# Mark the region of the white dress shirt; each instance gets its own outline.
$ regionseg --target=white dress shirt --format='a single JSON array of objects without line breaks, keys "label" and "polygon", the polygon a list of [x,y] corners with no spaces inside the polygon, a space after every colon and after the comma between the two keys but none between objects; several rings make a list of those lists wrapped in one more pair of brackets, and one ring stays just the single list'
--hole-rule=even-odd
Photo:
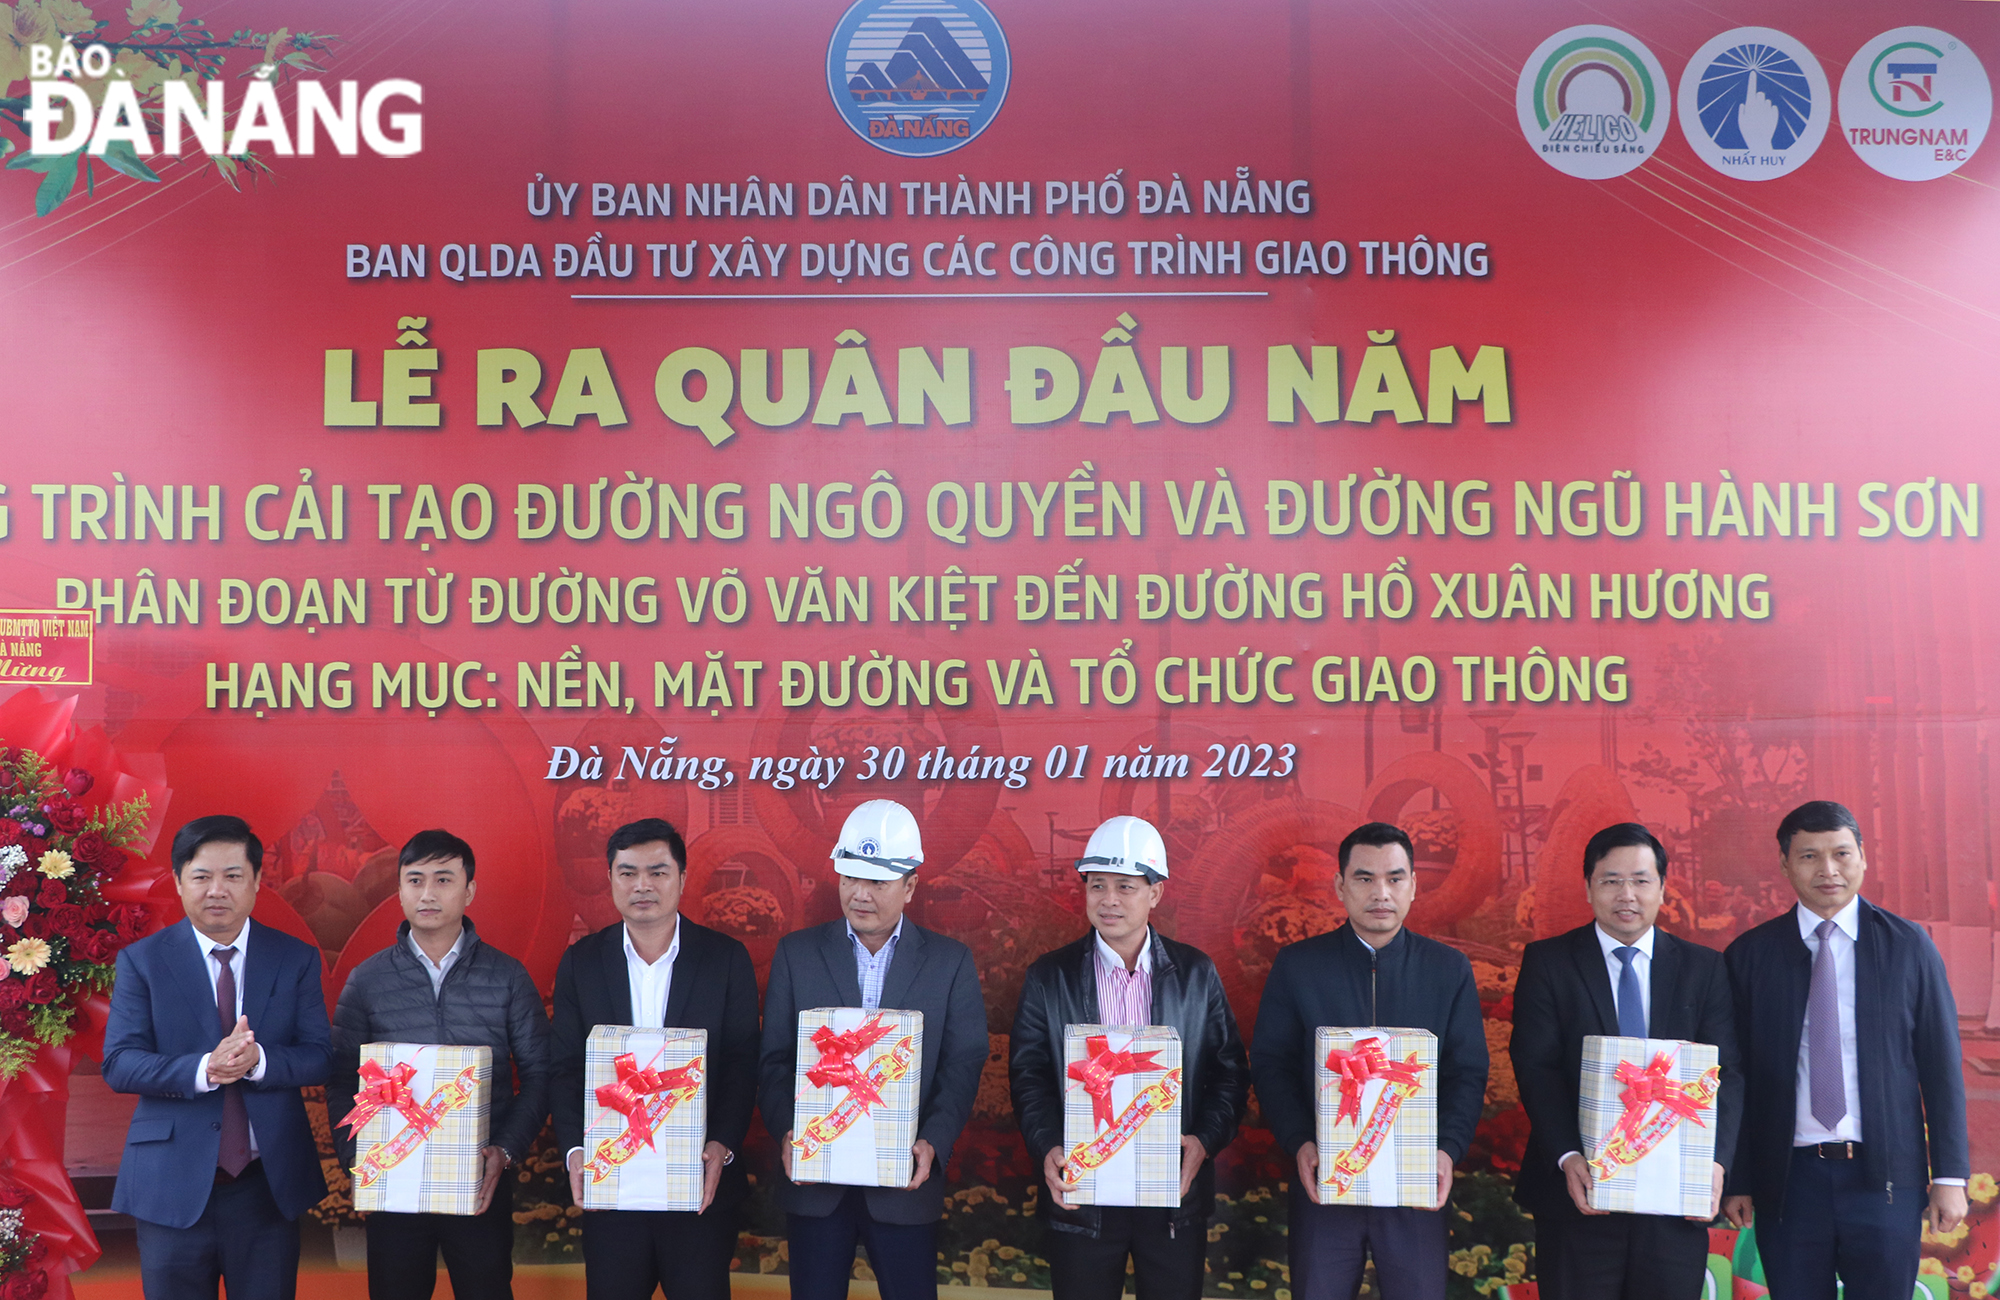
[{"label": "white dress shirt", "polygon": [[[1603,953],[1613,997],[1614,1013],[1618,1010],[1618,993],[1624,964],[1615,949],[1626,946],[1636,947],[1638,951],[1631,963],[1640,988],[1641,1011],[1650,1032],[1650,966],[1657,929],[1652,926],[1633,943],[1628,945],[1607,933],[1601,925],[1595,925],[1593,931]],[[1564,1153],[1558,1160],[1559,1170],[1570,1154],[1581,1154],[1573,1151]]]},{"label": "white dress shirt", "polygon": [[655,961],[648,963],[641,958],[635,947],[628,927],[622,929],[632,1009],[632,1026],[642,1028],[664,1028],[665,1011],[671,988],[674,964],[678,956],[682,934],[676,914],[673,937],[665,952]]},{"label": "white dress shirt", "polygon": [[[226,943],[211,939],[198,929],[193,930],[210,986],[210,1005],[216,1005],[219,963],[211,954],[218,948],[233,946],[236,950],[230,961],[236,992],[235,1014],[240,1018],[243,1013],[245,986],[244,976],[248,942],[253,923],[246,919],[240,932]],[[208,1080],[207,1068],[212,1052],[204,1052],[197,1062],[194,1090],[198,1095],[214,1090],[216,1086]],[[269,1060],[256,1043],[258,1061],[245,1077],[249,1081],[262,1081]],[[253,1124],[249,1126],[250,1151],[253,1159],[259,1154],[259,1146]],[[225,1035],[218,1030],[218,1041]],[[220,1020],[218,1007],[217,1025]]]},{"label": "white dress shirt", "polygon": [[433,963],[422,947],[413,930],[407,937],[409,945],[432,983],[434,996],[440,993],[443,980],[461,955],[465,945],[465,932],[462,926],[459,936],[441,962]]}]

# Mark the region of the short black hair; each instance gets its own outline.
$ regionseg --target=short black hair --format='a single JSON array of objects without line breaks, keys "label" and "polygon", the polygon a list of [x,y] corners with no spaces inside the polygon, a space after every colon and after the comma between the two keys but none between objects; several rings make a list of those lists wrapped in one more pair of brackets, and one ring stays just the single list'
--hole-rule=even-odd
[{"label": "short black hair", "polygon": [[682,835],[674,825],[662,818],[653,817],[638,820],[619,827],[606,841],[607,868],[613,864],[620,851],[647,843],[662,842],[667,844],[677,865],[685,872],[687,864],[686,848]]},{"label": "short black hair", "polygon": [[242,844],[254,875],[260,875],[263,856],[263,845],[246,821],[233,815],[215,814],[194,819],[182,826],[175,835],[171,849],[171,866],[177,880],[187,863],[208,843]]},{"label": "short black hair", "polygon": [[1597,863],[1614,850],[1625,847],[1648,847],[1653,852],[1661,881],[1666,879],[1670,855],[1659,839],[1642,824],[1635,822],[1624,822],[1605,827],[1593,835],[1587,844],[1584,853],[1583,874],[1587,883],[1591,880]]},{"label": "short black hair", "polygon": [[1377,821],[1363,824],[1348,834],[1338,846],[1338,864],[1340,873],[1344,875],[1353,849],[1357,846],[1401,846],[1414,870],[1415,855],[1412,841],[1405,831],[1390,823]]},{"label": "short black hair", "polygon": [[461,859],[468,883],[474,879],[475,861],[473,850],[466,841],[441,828],[420,831],[411,837],[402,848],[398,861],[398,869],[422,863],[455,859]]},{"label": "short black hair", "polygon": [[1777,828],[1776,835],[1782,854],[1788,856],[1790,843],[1796,834],[1833,832],[1844,829],[1852,832],[1857,846],[1862,845],[1863,839],[1857,820],[1849,809],[1838,802],[1823,800],[1814,800],[1801,805],[1787,814]]}]

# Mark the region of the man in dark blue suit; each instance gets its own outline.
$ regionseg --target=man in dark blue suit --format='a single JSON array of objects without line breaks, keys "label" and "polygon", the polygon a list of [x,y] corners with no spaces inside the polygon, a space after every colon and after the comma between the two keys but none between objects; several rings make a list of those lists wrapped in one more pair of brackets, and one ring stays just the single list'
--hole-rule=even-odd
[{"label": "man in dark blue suit", "polygon": [[[904,916],[923,857],[918,828],[910,811],[890,800],[870,800],[848,816],[833,854],[844,918],[788,935],[780,942],[771,967],[764,1013],[759,1092],[763,1120],[781,1148],[785,1175],[778,1188],[787,1216],[792,1300],[844,1300],[859,1243],[865,1247],[883,1300],[937,1300],[936,1226],[943,1213],[945,1175],[953,1146],[971,1114],[989,1049],[985,1010],[972,953],[963,943],[917,925]],[[912,1010],[923,1014],[922,1062],[912,1179],[905,1188],[792,1183],[798,1012],[839,1006]]]},{"label": "man in dark blue suit", "polygon": [[261,872],[262,844],[242,819],[217,814],[191,821],[175,835],[170,858],[188,919],[142,940],[118,954],[102,1071],[114,1091],[139,1094],[113,1198],[113,1208],[136,1219],[143,1289],[149,1300],[214,1300],[220,1280],[232,1297],[293,1297],[299,1256],[298,1216],[322,1199],[327,1189],[299,1089],[327,1081],[332,1047],[316,948],[248,920]]},{"label": "man in dark blue suit", "polygon": [[1726,951],[1747,1078],[1748,1111],[1724,1209],[1738,1227],[1754,1222],[1772,1300],[1833,1300],[1838,1276],[1848,1300],[1901,1300],[1910,1295],[1918,1272],[1922,1219],[1928,1214],[1935,1232],[1951,1232],[1966,1215],[1970,1164],[1957,1012],[1940,954],[1923,929],[1859,898],[1867,867],[1856,818],[1838,802],[1812,801],[1788,813],[1776,831],[1784,870],[1799,900],[1796,907],[1740,936]]}]

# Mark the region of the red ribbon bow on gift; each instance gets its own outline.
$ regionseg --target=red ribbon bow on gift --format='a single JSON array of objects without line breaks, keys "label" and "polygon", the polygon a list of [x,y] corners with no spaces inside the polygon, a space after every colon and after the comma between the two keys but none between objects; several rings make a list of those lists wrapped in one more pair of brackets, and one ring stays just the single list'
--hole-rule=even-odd
[{"label": "red ribbon bow on gift", "polygon": [[1413,1087],[1418,1083],[1422,1066],[1414,1061],[1394,1061],[1385,1055],[1378,1039],[1372,1039],[1350,1050],[1332,1048],[1324,1064],[1339,1077],[1340,1101],[1335,1123],[1351,1120],[1359,1123],[1361,1095],[1366,1084],[1381,1078],[1391,1084],[1406,1084]]},{"label": "red ribbon bow on gift", "polygon": [[807,1071],[807,1078],[816,1087],[843,1086],[864,1108],[882,1103],[882,1098],[876,1085],[856,1061],[861,1054],[888,1035],[890,1028],[878,1014],[854,1029],[837,1034],[824,1024],[815,1030],[811,1040],[820,1053],[817,1063]]},{"label": "red ribbon bow on gift", "polygon": [[439,1118],[415,1098],[408,1084],[417,1071],[409,1062],[398,1063],[392,1071],[385,1071],[377,1061],[368,1060],[361,1063],[359,1072],[362,1086],[356,1096],[354,1108],[338,1123],[356,1134],[371,1118],[384,1109],[393,1108],[405,1116],[413,1128],[426,1137],[439,1126]]},{"label": "red ribbon bow on gift", "polygon": [[638,1067],[634,1054],[625,1053],[613,1058],[616,1081],[597,1087],[594,1094],[599,1105],[625,1115],[628,1128],[637,1140],[649,1147],[653,1147],[654,1121],[648,1113],[647,1097],[693,1084],[697,1079],[696,1067],[691,1063],[663,1073],[654,1067]]},{"label": "red ribbon bow on gift", "polygon": [[1652,1103],[1658,1102],[1676,1115],[1706,1126],[1700,1114],[1703,1104],[1688,1096],[1684,1084],[1667,1075],[1673,1059],[1672,1051],[1657,1053],[1649,1066],[1642,1070],[1631,1062],[1621,1060],[1615,1068],[1615,1078],[1625,1086],[1620,1098],[1625,1112],[1619,1123],[1621,1127],[1636,1128]]},{"label": "red ribbon bow on gift", "polygon": [[1114,1077],[1162,1068],[1155,1060],[1160,1049],[1139,1052],[1110,1050],[1107,1035],[1086,1037],[1087,1059],[1067,1065],[1067,1076],[1083,1087],[1092,1100],[1093,1127],[1112,1125],[1116,1119],[1111,1106],[1111,1090]]}]

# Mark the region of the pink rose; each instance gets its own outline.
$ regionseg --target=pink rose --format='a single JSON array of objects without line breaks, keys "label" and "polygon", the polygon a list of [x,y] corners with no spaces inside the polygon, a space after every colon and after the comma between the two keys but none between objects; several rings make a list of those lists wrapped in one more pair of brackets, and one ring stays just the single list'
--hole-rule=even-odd
[{"label": "pink rose", "polygon": [[13,894],[0,903],[0,922],[18,929],[29,914],[30,904],[28,898]]}]

